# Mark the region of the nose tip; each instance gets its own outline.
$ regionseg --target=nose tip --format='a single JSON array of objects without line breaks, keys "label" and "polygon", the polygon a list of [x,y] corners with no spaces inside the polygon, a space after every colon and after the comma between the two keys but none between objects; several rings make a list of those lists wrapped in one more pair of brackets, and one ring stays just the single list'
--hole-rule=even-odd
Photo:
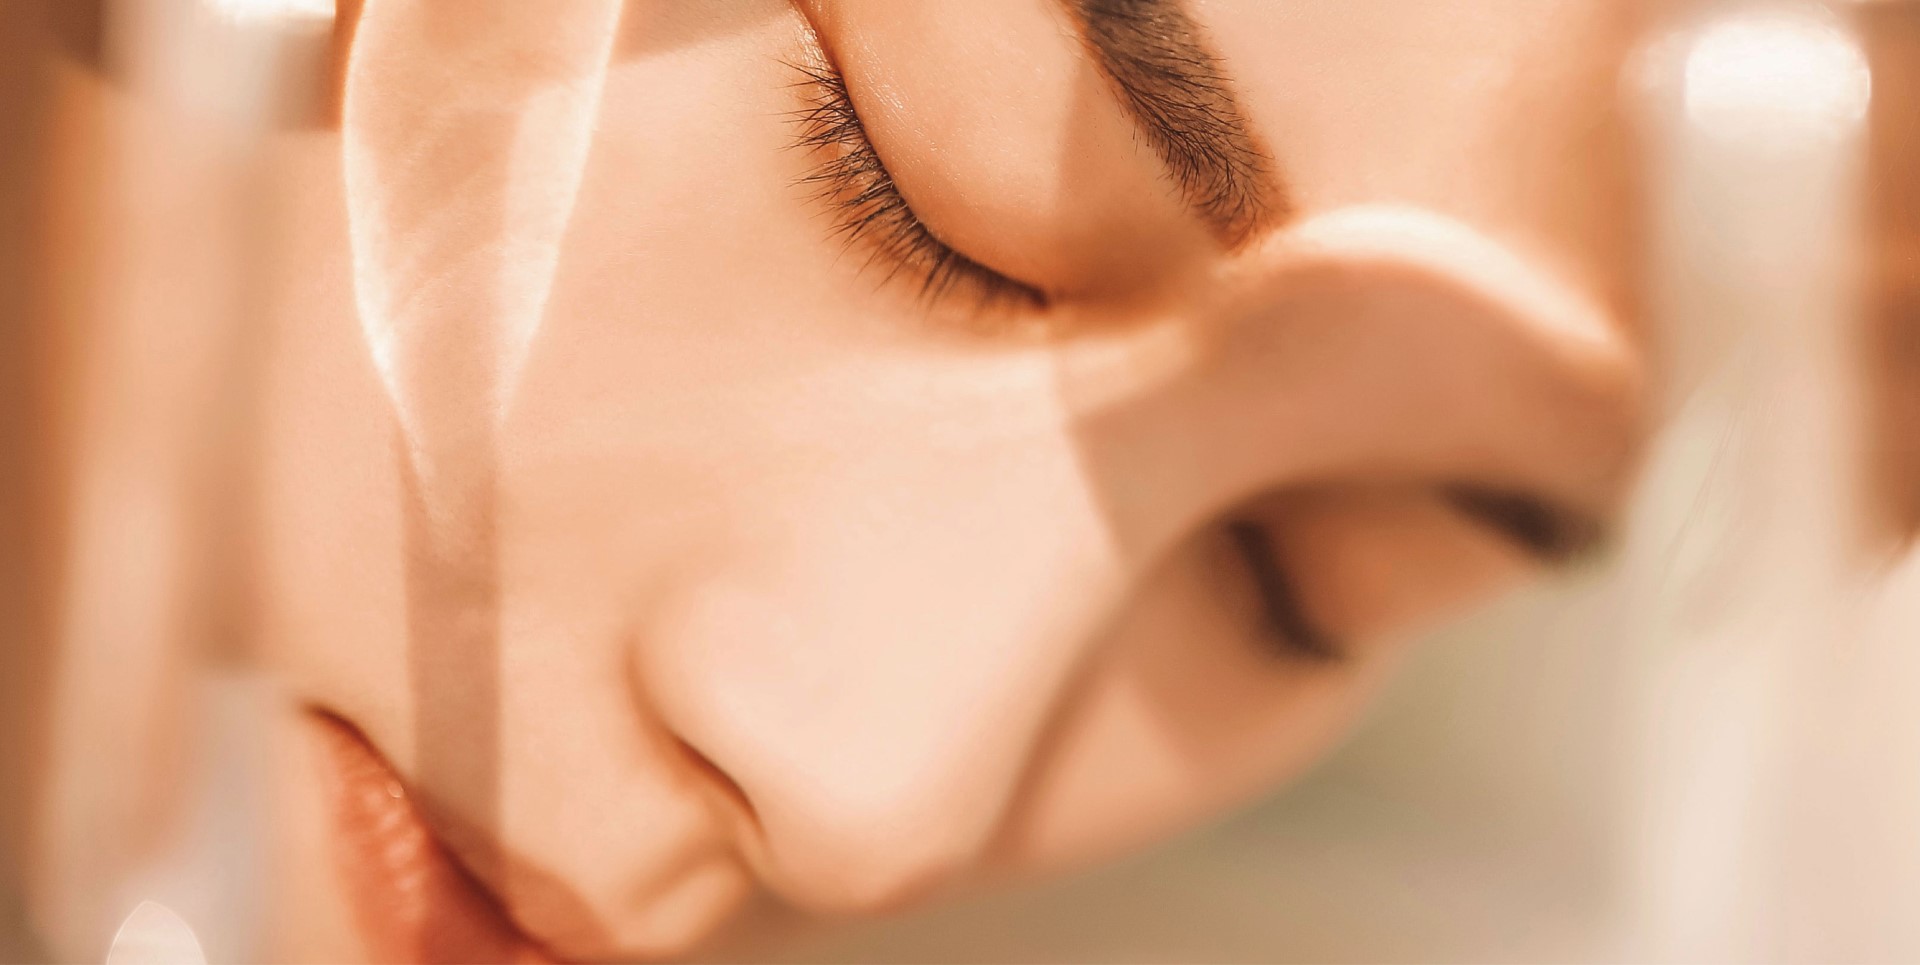
[{"label": "nose tip", "polygon": [[844,776],[837,787],[817,786],[801,792],[790,786],[780,788],[781,802],[775,807],[757,811],[762,825],[757,843],[767,881],[787,899],[815,913],[846,915],[885,914],[920,900],[981,861],[998,820],[1000,794],[979,787],[928,794],[885,788],[880,780],[851,785]]},{"label": "nose tip", "polygon": [[970,862],[983,847],[983,834],[955,833],[961,829],[895,795],[892,801],[859,792],[875,790],[870,782],[863,787],[822,788],[833,800],[815,801],[775,789],[752,794],[726,770],[689,742],[679,741],[684,755],[714,790],[746,816],[754,834],[748,849],[760,857],[775,885],[791,899],[819,913],[874,914],[897,908],[936,888]]},{"label": "nose tip", "polygon": [[714,795],[729,801],[742,820],[736,822],[737,849],[770,888],[793,905],[821,914],[866,915],[895,910],[922,897],[978,863],[989,848],[1010,801],[1035,728],[1023,713],[984,717],[923,700],[917,714],[905,707],[875,708],[872,700],[782,700],[753,686],[754,674],[708,672],[675,676],[681,686],[659,704],[665,721]]},{"label": "nose tip", "polygon": [[[767,886],[792,905],[823,914],[863,914],[896,909],[969,871],[985,859],[1064,689],[1083,641],[1082,623],[1032,605],[1036,586],[1058,586],[1019,567],[1005,567],[1007,587],[969,585],[963,600],[954,598],[953,584],[886,562],[899,554],[874,554],[882,559],[774,568],[743,565],[674,587],[649,609],[646,634],[630,649],[634,682],[655,720],[722,779],[706,782],[740,807],[733,834],[737,849]],[[977,605],[995,597],[1012,598],[1003,607]],[[844,575],[857,562],[860,580]]]}]

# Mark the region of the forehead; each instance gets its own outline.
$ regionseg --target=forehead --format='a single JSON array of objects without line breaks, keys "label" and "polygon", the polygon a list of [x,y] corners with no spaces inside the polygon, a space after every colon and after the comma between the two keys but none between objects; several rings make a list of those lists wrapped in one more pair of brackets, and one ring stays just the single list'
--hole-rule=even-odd
[{"label": "forehead", "polygon": [[1307,212],[1381,200],[1415,204],[1466,220],[1615,301],[1624,289],[1630,163],[1616,80],[1639,27],[1641,2],[1624,0],[1191,0],[1192,14],[1204,23]]}]

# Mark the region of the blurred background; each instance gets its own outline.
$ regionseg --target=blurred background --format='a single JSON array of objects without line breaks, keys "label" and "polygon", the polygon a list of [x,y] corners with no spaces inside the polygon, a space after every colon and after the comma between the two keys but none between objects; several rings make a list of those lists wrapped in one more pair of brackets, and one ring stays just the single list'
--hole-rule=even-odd
[{"label": "blurred background", "polygon": [[[1657,436],[1620,545],[1576,576],[1508,600],[1440,635],[1342,752],[1271,803],[1131,861],[1078,879],[856,927],[802,943],[792,961],[1920,961],[1920,556],[1911,549],[1920,521],[1920,2],[1673,2],[1621,82],[1621,98],[1640,125],[1650,208],[1646,297],[1665,370]],[[25,884],[57,890],[159,898],[208,930],[209,948],[246,948],[248,828],[232,814],[202,813],[173,776],[188,772],[247,801],[249,683],[231,658],[249,633],[246,450],[256,351],[244,320],[263,303],[276,218],[269,139],[327,118],[333,4],[308,0],[8,0],[0,6],[0,383],[0,961],[40,961],[49,954],[28,922]]]}]

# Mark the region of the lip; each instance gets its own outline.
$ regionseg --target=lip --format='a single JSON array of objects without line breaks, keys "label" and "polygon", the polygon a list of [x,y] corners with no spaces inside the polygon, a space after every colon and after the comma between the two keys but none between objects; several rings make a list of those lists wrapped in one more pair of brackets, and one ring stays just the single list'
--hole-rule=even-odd
[{"label": "lip", "polygon": [[512,923],[496,897],[462,866],[421,816],[402,781],[387,762],[351,724],[324,712],[308,711],[308,719],[322,746],[323,783],[333,856],[357,928],[373,960],[403,962],[491,962],[552,963],[557,959]]}]

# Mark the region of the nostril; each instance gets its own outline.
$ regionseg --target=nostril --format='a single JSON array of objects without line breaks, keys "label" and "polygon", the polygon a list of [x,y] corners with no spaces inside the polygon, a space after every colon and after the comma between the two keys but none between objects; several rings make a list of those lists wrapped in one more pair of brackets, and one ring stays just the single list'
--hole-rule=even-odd
[{"label": "nostril", "polygon": [[698,748],[684,739],[674,737],[674,742],[686,763],[703,789],[720,798],[748,824],[757,827],[759,823],[758,815],[751,799],[740,784],[729,774]]},{"label": "nostril", "polygon": [[[739,575],[712,576],[662,595],[645,613],[645,630],[628,651],[633,686],[663,750],[678,753],[687,788],[697,788],[725,827],[726,843],[762,887],[786,904],[819,914],[853,914],[889,910],[939,889],[982,859],[1000,823],[1049,689],[1035,682],[1053,674],[1015,672],[1027,654],[1014,648],[942,646],[943,640],[907,649],[891,616],[877,626],[841,626],[829,618],[873,609],[852,605],[821,615],[827,593],[745,584]],[[938,687],[928,688],[925,650],[952,667]],[[1031,699],[1017,703],[993,691],[1010,679],[1025,681]],[[982,716],[977,708],[987,699],[1016,706],[1021,712]],[[967,631],[965,637],[1015,641],[1019,634]]]},{"label": "nostril", "polygon": [[976,848],[952,840],[954,836],[937,827],[919,827],[915,833],[889,833],[888,826],[898,823],[876,815],[871,820],[832,822],[836,830],[798,835],[767,828],[760,810],[740,782],[694,744],[678,737],[671,738],[702,790],[735,814],[741,831],[759,840],[761,846],[747,849],[769,859],[773,888],[794,904],[825,914],[882,914],[911,904],[949,879]]}]

